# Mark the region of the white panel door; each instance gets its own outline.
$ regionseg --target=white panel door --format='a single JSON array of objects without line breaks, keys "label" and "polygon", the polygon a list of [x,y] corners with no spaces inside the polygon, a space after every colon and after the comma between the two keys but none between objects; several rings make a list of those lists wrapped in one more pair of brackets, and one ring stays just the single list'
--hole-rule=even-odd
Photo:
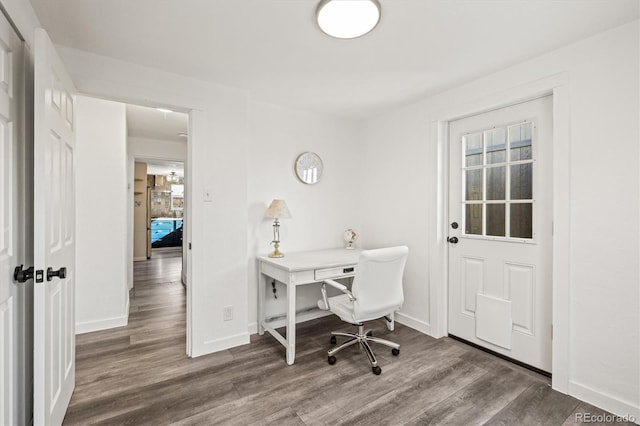
[{"label": "white panel door", "polygon": [[74,87],[46,32],[39,28],[35,33],[34,96],[34,254],[35,269],[44,271],[42,282],[36,277],[34,288],[34,424],[39,425],[52,425],[61,424],[74,388],[75,374],[74,294],[75,264],[74,137]]},{"label": "white panel door", "polygon": [[22,305],[19,301],[22,284],[15,282],[13,278],[14,267],[24,260],[20,252],[22,247],[21,241],[20,222],[25,215],[23,207],[19,201],[19,174],[24,166],[24,161],[19,154],[21,148],[19,120],[21,116],[19,110],[23,106],[22,78],[23,74],[22,55],[22,43],[2,13],[0,13],[0,425],[11,425],[24,422],[24,401],[22,401],[18,375],[24,368],[20,361],[25,355],[19,331]]},{"label": "white panel door", "polygon": [[450,157],[449,251],[449,334],[456,336],[545,371],[551,372],[551,329],[552,169],[551,147],[552,137],[552,100],[550,96],[451,122],[449,129]]}]

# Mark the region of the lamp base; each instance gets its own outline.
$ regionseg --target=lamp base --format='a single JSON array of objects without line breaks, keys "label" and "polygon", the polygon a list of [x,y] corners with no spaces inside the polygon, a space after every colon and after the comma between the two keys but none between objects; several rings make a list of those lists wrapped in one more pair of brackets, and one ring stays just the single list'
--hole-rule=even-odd
[{"label": "lamp base", "polygon": [[284,253],[280,252],[279,249],[279,242],[280,241],[276,240],[271,243],[274,245],[274,250],[272,253],[268,254],[268,257],[273,258],[280,258],[284,257]]}]

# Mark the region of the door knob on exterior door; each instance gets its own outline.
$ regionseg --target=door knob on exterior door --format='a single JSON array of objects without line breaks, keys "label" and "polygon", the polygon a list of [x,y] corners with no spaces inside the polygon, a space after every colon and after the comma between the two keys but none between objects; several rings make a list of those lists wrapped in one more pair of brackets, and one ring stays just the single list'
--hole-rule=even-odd
[{"label": "door knob on exterior door", "polygon": [[65,279],[66,277],[66,267],[62,267],[56,271],[53,270],[53,268],[49,267],[47,269],[47,281],[52,281],[53,277],[57,276],[61,279]]},{"label": "door knob on exterior door", "polygon": [[447,237],[447,241],[452,244],[457,244],[459,240],[458,239],[458,238],[454,236],[455,237]]}]

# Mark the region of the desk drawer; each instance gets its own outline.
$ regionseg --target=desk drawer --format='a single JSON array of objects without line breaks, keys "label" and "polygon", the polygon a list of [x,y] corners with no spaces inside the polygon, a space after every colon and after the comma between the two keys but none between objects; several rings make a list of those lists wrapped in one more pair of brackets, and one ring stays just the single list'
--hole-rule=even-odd
[{"label": "desk drawer", "polygon": [[332,279],[352,276],[356,274],[355,273],[356,265],[349,265],[345,266],[331,268],[319,269],[315,270],[315,279],[317,280]]}]

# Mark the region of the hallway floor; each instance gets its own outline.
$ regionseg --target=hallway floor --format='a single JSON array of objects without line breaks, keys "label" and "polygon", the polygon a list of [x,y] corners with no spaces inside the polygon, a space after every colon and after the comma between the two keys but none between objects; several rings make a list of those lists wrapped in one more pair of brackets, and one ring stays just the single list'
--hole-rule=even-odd
[{"label": "hallway floor", "polygon": [[375,334],[402,344],[401,355],[394,358],[386,348],[373,346],[383,371],[380,376],[373,375],[365,355],[356,346],[337,355],[338,361],[333,367],[326,362],[330,330],[346,330],[350,327],[334,317],[323,318],[298,325],[298,355],[294,366],[287,366],[284,359],[284,348],[270,336],[252,335],[250,344],[193,359],[185,355],[185,291],[180,281],[181,267],[180,252],[165,250],[154,254],[152,260],[135,263],[135,283],[131,295],[129,325],[124,327],[77,336],[76,386],[64,424],[154,425],[171,424],[209,425],[214,424],[244,425],[253,424],[293,425],[354,424],[378,425],[421,424],[576,425],[576,413],[604,414],[602,410],[552,390],[548,379],[448,338],[437,340],[399,324],[393,333],[387,331],[383,322],[370,323]]}]

